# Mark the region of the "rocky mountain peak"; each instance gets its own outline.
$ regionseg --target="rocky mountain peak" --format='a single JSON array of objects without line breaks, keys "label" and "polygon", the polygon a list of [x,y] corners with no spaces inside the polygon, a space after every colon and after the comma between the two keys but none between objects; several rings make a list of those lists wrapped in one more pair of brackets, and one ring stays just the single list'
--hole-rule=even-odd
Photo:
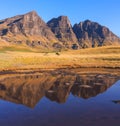
[{"label": "rocky mountain peak", "polygon": [[[59,16],[58,18],[54,18],[49,21],[48,20],[48,24],[47,22],[48,26],[52,28],[53,27],[57,27],[66,29],[64,28],[68,27],[72,27],[71,26],[70,22],[67,16]],[[53,30],[53,32],[54,32],[54,31]]]},{"label": "rocky mountain peak", "polygon": [[76,24],[73,26],[73,30],[76,35],[80,45],[85,48],[90,47],[101,46],[106,45],[110,45],[119,43],[120,45],[120,41],[119,37],[118,37],[114,34],[106,27],[101,25],[96,22],[93,22],[89,20],[85,20],[85,21],[78,23],[80,24]]},{"label": "rocky mountain peak", "polygon": [[35,21],[35,22],[39,20],[42,20],[39,16],[35,11],[32,11],[24,15],[24,20],[27,21]]},{"label": "rocky mountain peak", "polygon": [[68,25],[68,27],[71,27],[71,24],[67,16],[59,16],[58,18],[59,22],[63,23],[64,24]]},{"label": "rocky mountain peak", "polygon": [[52,31],[59,40],[67,45],[71,46],[72,48],[72,44],[76,43],[77,45],[77,39],[72,29],[71,23],[70,22],[67,16],[59,16],[58,18],[54,18],[49,21],[47,22],[49,23],[47,23],[49,27],[50,27]]},{"label": "rocky mountain peak", "polygon": [[43,45],[43,47],[47,47],[51,46],[56,48],[61,48],[65,47],[66,48],[78,49],[82,47],[83,48],[94,47],[99,46],[120,44],[120,38],[118,37],[113,33],[106,27],[99,24],[99,23],[88,20],[86,20],[77,24],[75,24],[72,28],[70,21],[67,16],[60,16],[56,18],[54,18],[47,22],[47,25],[35,11],[30,12],[23,15],[19,15],[9,18],[2,20],[0,20],[0,38],[4,41],[17,43],[21,43],[25,42],[28,45],[37,45],[39,46]]},{"label": "rocky mountain peak", "polygon": [[[39,38],[36,40],[43,41],[57,41],[57,39],[54,34],[53,34],[51,30],[47,25],[39,16],[35,11],[32,11],[23,15],[20,15],[6,19],[1,22],[0,25],[2,28],[0,30],[0,35],[3,36],[7,36],[7,34],[9,34],[15,36],[19,35],[23,36],[23,38],[28,39],[24,37],[31,36],[31,38],[35,38],[36,35]],[[9,39],[8,37],[7,40]],[[3,22],[3,26],[2,24]]]},{"label": "rocky mountain peak", "polygon": [[36,11],[34,10],[31,11],[25,14],[26,15],[38,15]]},{"label": "rocky mountain peak", "polygon": [[88,19],[82,22],[86,23],[92,23],[92,21]]}]

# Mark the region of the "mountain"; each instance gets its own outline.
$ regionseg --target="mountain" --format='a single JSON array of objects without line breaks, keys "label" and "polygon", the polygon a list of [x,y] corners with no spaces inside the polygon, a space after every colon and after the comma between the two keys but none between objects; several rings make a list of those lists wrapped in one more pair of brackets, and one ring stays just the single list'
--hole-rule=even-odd
[{"label": "mountain", "polygon": [[30,47],[39,48],[44,50],[45,49],[57,49],[61,50],[61,48],[77,49],[84,48],[94,47],[98,46],[115,45],[120,45],[120,38],[118,37],[108,29],[108,28],[97,23],[89,20],[84,21],[74,25],[73,28],[67,16],[59,16],[58,18],[54,18],[49,21],[46,23],[41,19],[35,11],[32,11],[26,14],[16,16],[2,20],[0,20],[0,46],[7,45],[7,44],[11,45],[15,44],[20,45],[26,45]]},{"label": "mountain", "polygon": [[120,44],[120,39],[106,27],[99,24],[95,22],[93,22],[89,20],[85,20],[84,22],[80,22],[79,24],[75,24],[73,27],[73,30],[76,35],[77,39],[78,39],[78,43],[83,47],[81,48],[93,47],[100,46],[109,45],[113,45]]},{"label": "mountain", "polygon": [[74,48],[74,44],[78,45],[77,41],[78,43],[78,41],[75,34],[74,33],[72,29],[72,26],[67,16],[59,16],[61,17],[51,19],[51,20],[47,22],[49,23],[47,23],[49,27],[50,27],[52,31],[59,40],[60,41],[65,45],[71,48],[71,47]]},{"label": "mountain", "polygon": [[39,17],[35,11],[33,11],[23,15],[21,15],[10,18],[8,18],[4,20],[0,21],[0,36],[2,36],[1,38],[9,42],[20,43],[25,43],[30,46],[35,46],[35,45],[39,46],[39,45],[41,46],[45,44],[46,41],[48,46],[52,42],[57,41],[57,39],[45,22]]}]

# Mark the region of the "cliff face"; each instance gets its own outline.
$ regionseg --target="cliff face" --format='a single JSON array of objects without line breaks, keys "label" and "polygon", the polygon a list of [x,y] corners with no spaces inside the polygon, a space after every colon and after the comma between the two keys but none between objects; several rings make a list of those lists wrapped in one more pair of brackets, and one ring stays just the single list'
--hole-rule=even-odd
[{"label": "cliff face", "polygon": [[0,36],[2,36],[2,38],[10,42],[12,41],[10,38],[11,37],[15,39],[13,41],[18,42],[16,41],[26,42],[27,45],[29,40],[29,45],[33,40],[35,44],[35,42],[39,42],[38,45],[43,42],[47,42],[51,44],[51,42],[56,41],[57,41],[57,39],[45,22],[39,17],[35,11],[31,11],[33,12],[30,12],[24,15],[17,16],[0,21]]},{"label": "cliff face", "polygon": [[26,14],[13,17],[5,19],[0,21],[0,38],[1,42],[8,42],[12,44],[25,44],[29,46],[36,47],[51,48],[55,48],[59,49],[64,48],[76,49],[94,47],[98,46],[111,45],[115,45],[119,44],[120,46],[120,39],[106,27],[99,24],[98,23],[87,20],[78,24],[76,24],[72,27],[70,22],[67,16],[59,16],[61,17],[51,19],[47,24],[41,19],[35,11],[33,11]]},{"label": "cliff face", "polygon": [[89,47],[93,47],[107,45],[111,45],[120,44],[120,39],[114,34],[106,27],[105,26],[101,26],[101,25],[95,22],[89,21],[91,20],[87,20],[83,22],[78,23],[80,24],[76,24],[73,26],[73,30],[77,37],[79,44],[84,48]]},{"label": "cliff face", "polygon": [[73,46],[74,44],[78,45],[77,41],[78,43],[78,41],[75,34],[74,33],[72,29],[71,23],[70,22],[67,16],[59,16],[61,17],[51,19],[51,20],[47,22],[49,23],[47,23],[49,27],[50,27],[52,31],[59,40],[60,41],[65,45],[69,47],[75,48]]},{"label": "cliff face", "polygon": [[45,22],[38,16],[36,12],[33,11],[31,12],[21,16],[17,19],[12,18],[14,19],[14,21],[9,23],[8,26],[9,24],[9,31],[14,34],[18,34],[29,35],[39,35],[43,37],[47,37],[45,38],[50,39],[53,37],[54,39],[54,35],[53,34],[47,26]]}]

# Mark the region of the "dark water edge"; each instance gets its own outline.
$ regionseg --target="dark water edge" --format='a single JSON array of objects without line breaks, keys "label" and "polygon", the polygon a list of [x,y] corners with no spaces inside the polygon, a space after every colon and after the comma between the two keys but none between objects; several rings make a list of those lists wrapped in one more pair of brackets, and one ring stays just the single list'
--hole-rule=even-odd
[{"label": "dark water edge", "polygon": [[7,74],[1,75],[0,80],[0,126],[73,126],[77,125],[84,126],[120,126],[120,73],[119,69],[71,69],[69,70],[56,70],[44,72],[38,71],[35,73],[25,73],[21,74],[17,73],[12,75]]}]

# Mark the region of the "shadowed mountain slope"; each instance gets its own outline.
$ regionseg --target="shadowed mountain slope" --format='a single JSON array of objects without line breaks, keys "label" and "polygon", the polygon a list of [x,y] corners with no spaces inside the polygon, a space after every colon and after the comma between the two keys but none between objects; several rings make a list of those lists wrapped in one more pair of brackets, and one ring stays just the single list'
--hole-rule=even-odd
[{"label": "shadowed mountain slope", "polygon": [[91,20],[87,20],[83,22],[78,23],[80,24],[76,24],[73,26],[73,30],[76,35],[78,39],[78,43],[84,48],[91,47],[101,46],[110,45],[115,45],[120,44],[120,39],[106,27],[99,24],[95,22],[89,21]]},{"label": "shadowed mountain slope", "polygon": [[72,29],[72,26],[67,16],[59,16],[61,17],[51,19],[51,20],[47,22],[49,23],[47,23],[49,27],[50,27],[52,31],[59,40],[63,43],[64,43],[64,45],[71,48],[71,46],[74,50],[74,45],[75,43],[77,47],[78,41],[75,34],[74,33]]},{"label": "shadowed mountain slope", "polygon": [[1,43],[7,42],[10,44],[21,44],[26,45],[31,47],[35,47],[39,48],[48,49],[52,48],[57,49],[65,48],[74,49],[86,48],[99,46],[116,45],[120,44],[120,39],[106,27],[99,24],[98,23],[87,20],[78,24],[74,24],[73,28],[67,16],[59,16],[58,18],[54,18],[49,21],[46,23],[41,19],[35,11],[32,11],[28,13],[23,15],[20,15],[2,20],[0,20],[0,37]]}]

